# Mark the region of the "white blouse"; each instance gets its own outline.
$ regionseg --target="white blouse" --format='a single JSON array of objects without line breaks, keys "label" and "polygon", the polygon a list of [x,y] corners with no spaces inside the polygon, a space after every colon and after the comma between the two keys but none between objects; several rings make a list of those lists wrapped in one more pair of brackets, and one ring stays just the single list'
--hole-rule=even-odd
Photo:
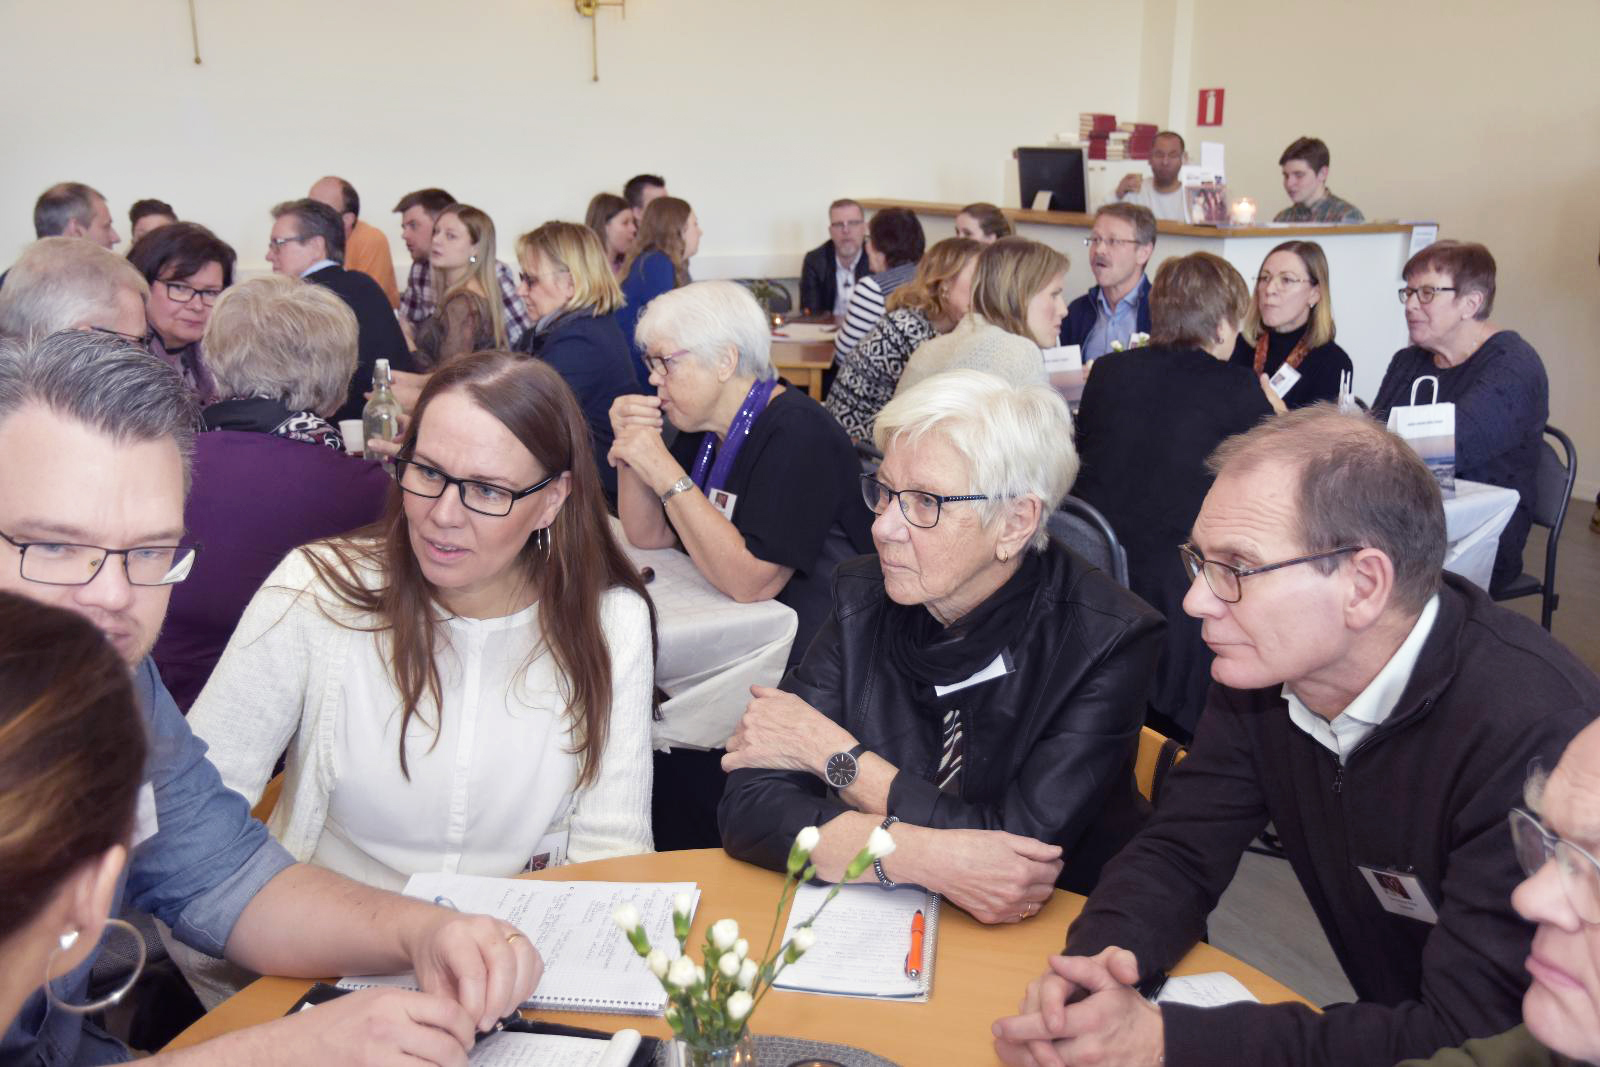
[{"label": "white blouse", "polygon": [[396,889],[414,872],[431,871],[507,876],[523,869],[546,833],[569,831],[568,859],[575,861],[652,851],[650,722],[653,673],[648,606],[636,593],[614,588],[601,597],[601,622],[611,655],[613,695],[608,735],[595,781],[581,790],[561,678],[544,640],[540,604],[499,620],[449,619],[440,627],[438,661],[443,709],[424,702],[407,727],[408,782],[399,768],[400,700],[383,635],[362,630],[373,620],[346,607],[319,581],[301,549],[281,563],[254,598],[188,719],[228,785],[256,802],[280,753],[288,746],[284,792],[268,824],[292,854],[370,884]]}]

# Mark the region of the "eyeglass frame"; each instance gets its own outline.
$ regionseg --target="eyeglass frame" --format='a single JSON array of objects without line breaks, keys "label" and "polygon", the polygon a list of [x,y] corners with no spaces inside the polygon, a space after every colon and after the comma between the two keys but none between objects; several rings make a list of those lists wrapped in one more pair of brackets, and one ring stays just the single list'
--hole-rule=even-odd
[{"label": "eyeglass frame", "polygon": [[90,326],[89,331],[116,337],[128,343],[143,347],[146,339],[107,327],[97,326]]},{"label": "eyeglass frame", "polygon": [[[1600,911],[1596,911],[1596,918],[1590,919],[1583,912],[1573,894],[1571,879],[1575,877],[1559,859],[1562,848],[1575,852],[1595,868],[1597,882],[1600,882],[1600,860],[1582,847],[1545,827],[1537,815],[1523,808],[1515,807],[1508,813],[1508,822],[1513,842],[1513,851],[1526,877],[1532,879],[1553,859],[1557,859],[1563,888],[1569,903],[1582,922],[1588,926],[1600,926]],[[1539,832],[1543,843],[1543,860],[1532,871],[1527,868],[1517,847],[1519,818]]]},{"label": "eyeglass frame", "polygon": [[[224,290],[220,288],[216,289],[202,289],[176,279],[156,279],[156,282],[166,287],[168,299],[174,303],[186,305],[192,302],[196,296],[200,296],[201,304],[205,307],[214,307]],[[189,297],[179,297],[172,291],[175,286],[189,291]]]},{"label": "eyeglass frame", "polygon": [[[539,284],[544,275],[532,273],[523,270],[519,270],[518,275],[522,284],[530,288],[537,284]],[[553,274],[571,274],[571,270],[566,267],[562,266],[556,268]]]},{"label": "eyeglass frame", "polygon": [[643,354],[642,359],[648,372],[666,378],[670,372],[672,364],[682,357],[691,354],[691,349],[685,348],[674,351],[663,357],[654,355],[648,352]]},{"label": "eyeglass frame", "polygon": [[[174,545],[142,545],[119,549],[80,543],[51,540],[22,542],[0,531],[0,539],[19,551],[19,578],[37,584],[66,588],[86,586],[103,572],[106,559],[112,556],[121,556],[125,580],[132,586],[140,588],[159,588],[179,584],[188,578],[203,546],[199,543],[181,543]],[[93,572],[81,582],[57,582],[28,577],[24,572],[28,549],[41,546],[90,549],[103,553]],[[182,576],[154,583],[135,582],[128,569],[128,555],[133,552],[169,548],[175,552],[188,551],[188,566],[183,568]],[[176,558],[168,570],[168,574],[181,569]]]},{"label": "eyeglass frame", "polygon": [[1313,278],[1290,274],[1261,272],[1256,276],[1255,283],[1258,288],[1270,290],[1274,281],[1279,282],[1286,288],[1292,288],[1303,283],[1318,284]]},{"label": "eyeglass frame", "polygon": [[[1191,542],[1178,546],[1181,560],[1190,577],[1190,583],[1205,574],[1205,581],[1209,591],[1224,603],[1236,604],[1242,601],[1244,578],[1352,552],[1362,551],[1365,546],[1352,545],[1250,568],[1242,568],[1217,560],[1210,560],[1200,555],[1196,547]],[[1239,596],[1230,600],[1215,589],[1205,568],[1208,564],[1221,567],[1233,574],[1239,591]]]},{"label": "eyeglass frame", "polygon": [[[496,518],[509,516],[516,502],[546,488],[565,471],[555,471],[534,485],[519,491],[480,480],[454,477],[437,468],[411,458],[395,457],[392,461],[394,482],[401,491],[425,499],[441,499],[452,484],[457,488],[459,498],[464,508],[474,513]],[[511,498],[506,511],[501,513],[488,512],[474,507],[466,501],[465,487],[469,484],[509,494]],[[444,481],[437,494],[429,494],[405,487],[403,483],[404,470],[407,466],[419,468],[437,475]]]},{"label": "eyeglass frame", "polygon": [[[986,494],[943,495],[915,489],[892,490],[870,473],[864,473],[859,476],[864,502],[872,514],[883,515],[890,505],[885,501],[882,511],[874,509],[867,495],[870,486],[877,486],[898,503],[903,517],[908,524],[920,529],[933,529],[942,516],[943,505],[948,502],[966,502],[988,500],[992,498]],[[935,514],[933,522],[925,526],[912,519],[903,498],[908,492],[930,498],[935,502]]]},{"label": "eyeglass frame", "polygon": [[1440,292],[1449,292],[1454,293],[1459,291],[1457,287],[1420,286],[1422,287],[1401,286],[1397,291],[1402,306],[1408,305],[1411,296],[1416,295],[1420,305],[1429,305]]},{"label": "eyeglass frame", "polygon": [[1123,244],[1140,245],[1144,243],[1135,238],[1125,238],[1103,237],[1096,235],[1092,235],[1082,238],[1084,246],[1092,249],[1097,244],[1105,245],[1114,248]]},{"label": "eyeglass frame", "polygon": [[269,237],[269,249],[275,251],[281,248],[282,246],[292,242],[305,242],[319,235],[303,234],[299,234],[276,238]]}]

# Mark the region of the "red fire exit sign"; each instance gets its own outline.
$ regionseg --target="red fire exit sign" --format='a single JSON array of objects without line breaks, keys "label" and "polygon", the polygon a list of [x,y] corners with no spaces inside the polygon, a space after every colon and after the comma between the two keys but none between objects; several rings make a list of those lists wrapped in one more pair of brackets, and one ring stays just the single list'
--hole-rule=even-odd
[{"label": "red fire exit sign", "polygon": [[1220,88],[1199,89],[1197,126],[1220,126],[1223,121],[1224,89]]}]

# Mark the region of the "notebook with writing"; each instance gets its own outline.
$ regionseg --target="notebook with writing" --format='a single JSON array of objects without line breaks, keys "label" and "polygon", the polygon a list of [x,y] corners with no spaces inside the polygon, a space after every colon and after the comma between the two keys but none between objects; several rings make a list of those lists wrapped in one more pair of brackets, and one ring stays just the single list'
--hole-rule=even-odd
[{"label": "notebook with writing", "polygon": [[[817,938],[813,947],[795,963],[783,969],[773,983],[774,988],[841,996],[908,1001],[928,1001],[932,984],[937,937],[940,897],[917,886],[904,886],[890,891],[871,884],[846,885],[812,925]],[[803,885],[798,888],[783,937],[785,941],[820,906],[832,886]],[[919,910],[923,914],[922,965],[918,978],[906,974],[915,917]]]}]

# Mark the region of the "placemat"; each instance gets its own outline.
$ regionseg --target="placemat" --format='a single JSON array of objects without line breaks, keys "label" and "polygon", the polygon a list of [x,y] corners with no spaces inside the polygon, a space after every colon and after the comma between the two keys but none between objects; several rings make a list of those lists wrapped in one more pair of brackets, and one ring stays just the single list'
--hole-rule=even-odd
[{"label": "placemat", "polygon": [[[758,1059],[757,1067],[788,1067],[796,1062],[815,1059],[832,1060],[845,1067],[900,1067],[894,1062],[867,1051],[848,1046],[784,1036],[757,1035],[755,1040]],[[674,1067],[675,1062],[671,1042],[664,1040],[658,1052],[657,1067]]]}]

